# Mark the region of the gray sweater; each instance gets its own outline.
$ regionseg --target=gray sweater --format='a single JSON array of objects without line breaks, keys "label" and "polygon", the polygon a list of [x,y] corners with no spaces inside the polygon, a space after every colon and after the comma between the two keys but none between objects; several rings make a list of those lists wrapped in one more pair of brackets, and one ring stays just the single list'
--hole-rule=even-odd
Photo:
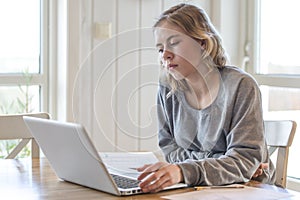
[{"label": "gray sweater", "polygon": [[212,104],[206,108],[201,110],[193,109],[187,102],[183,93],[179,91],[167,98],[169,91],[168,87],[161,83],[159,89],[157,99],[158,103],[159,139],[159,145],[163,152],[167,161],[171,163],[177,163],[182,170],[185,183],[189,185],[219,185],[246,182],[250,180],[260,163],[269,163],[269,169],[265,170],[263,174],[255,179],[262,182],[273,184],[275,180],[275,174],[273,165],[269,158],[265,140],[262,113],[261,96],[259,88],[255,80],[248,74],[238,68],[228,66],[219,70],[221,79],[220,89],[216,98]]}]

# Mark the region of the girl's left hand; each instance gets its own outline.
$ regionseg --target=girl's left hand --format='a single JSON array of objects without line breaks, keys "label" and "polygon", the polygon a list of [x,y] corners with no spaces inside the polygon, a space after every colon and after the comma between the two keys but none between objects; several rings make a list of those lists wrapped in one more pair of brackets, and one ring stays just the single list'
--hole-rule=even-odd
[{"label": "girl's left hand", "polygon": [[151,193],[157,192],[161,190],[166,187],[176,184],[183,181],[183,176],[181,170],[181,168],[175,164],[171,164],[164,162],[157,162],[157,163],[149,165],[144,165],[144,166],[137,169],[138,171],[142,172],[138,178],[138,180],[139,180],[143,181],[139,185],[143,192],[153,192]]},{"label": "girl's left hand", "polygon": [[269,169],[267,168],[269,167],[268,163],[261,163],[260,165],[252,177],[253,178],[255,178],[263,174],[263,170]]}]

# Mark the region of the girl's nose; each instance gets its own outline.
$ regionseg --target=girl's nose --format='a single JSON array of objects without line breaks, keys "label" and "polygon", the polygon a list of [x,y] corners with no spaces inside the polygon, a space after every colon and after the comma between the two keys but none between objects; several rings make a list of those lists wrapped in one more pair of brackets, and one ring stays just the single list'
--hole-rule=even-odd
[{"label": "girl's nose", "polygon": [[173,59],[174,55],[171,51],[165,50],[164,51],[162,54],[162,59],[165,60],[169,60]]}]

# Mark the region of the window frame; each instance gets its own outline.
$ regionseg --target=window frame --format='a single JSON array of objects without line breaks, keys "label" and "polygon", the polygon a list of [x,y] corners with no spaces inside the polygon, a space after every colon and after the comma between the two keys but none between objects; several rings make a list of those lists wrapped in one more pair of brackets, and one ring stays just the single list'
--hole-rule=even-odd
[{"label": "window frame", "polygon": [[[30,76],[32,76],[32,81],[31,79],[30,85],[40,85],[40,111],[48,111],[48,94],[49,94],[48,90],[49,80],[48,76],[49,72],[48,63],[49,63],[48,54],[48,44],[49,32],[48,34],[49,5],[48,0],[40,0],[40,15],[41,19],[40,21],[41,25],[40,46],[40,73],[30,73]],[[25,76],[21,73],[0,73],[0,86],[13,86],[24,85],[28,84]]]},{"label": "window frame", "polygon": [[260,0],[255,0],[251,1],[247,1],[246,5],[249,9],[248,16],[246,16],[248,23],[247,31],[249,35],[248,36],[247,43],[251,48],[247,49],[245,48],[246,55],[243,56],[249,56],[249,62],[246,66],[246,70],[252,74],[256,79],[260,85],[266,85],[270,86],[281,87],[300,88],[300,75],[273,74],[260,74],[256,73],[258,64],[258,54],[259,48],[256,41],[259,41],[257,34],[259,30],[260,21],[258,20],[260,16],[260,11],[257,9],[260,9]]},{"label": "window frame", "polygon": [[[244,5],[248,11],[245,17],[247,26],[244,27],[247,34],[246,38],[246,42],[244,48],[244,59],[248,61],[245,66],[245,70],[251,74],[257,81],[259,85],[264,85],[274,87],[282,87],[295,88],[300,89],[300,75],[275,74],[258,74],[257,71],[259,59],[259,49],[258,42],[260,38],[258,36],[260,24],[259,17],[260,19],[260,4],[261,0],[254,0],[252,1],[247,1]],[[287,182],[288,182],[287,187],[294,190],[300,191],[300,179],[288,177]]]}]

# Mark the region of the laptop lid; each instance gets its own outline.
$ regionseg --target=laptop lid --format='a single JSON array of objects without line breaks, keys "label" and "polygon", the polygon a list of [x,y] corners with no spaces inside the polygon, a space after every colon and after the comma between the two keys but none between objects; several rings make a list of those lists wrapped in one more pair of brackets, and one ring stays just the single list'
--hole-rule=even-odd
[{"label": "laptop lid", "polygon": [[31,117],[23,117],[25,123],[36,140],[55,172],[57,176],[63,180],[85,186],[106,192],[116,195],[129,194],[131,192],[120,192],[101,159],[93,144],[87,134],[83,126],[79,124],[60,122],[52,120],[43,119]]}]

